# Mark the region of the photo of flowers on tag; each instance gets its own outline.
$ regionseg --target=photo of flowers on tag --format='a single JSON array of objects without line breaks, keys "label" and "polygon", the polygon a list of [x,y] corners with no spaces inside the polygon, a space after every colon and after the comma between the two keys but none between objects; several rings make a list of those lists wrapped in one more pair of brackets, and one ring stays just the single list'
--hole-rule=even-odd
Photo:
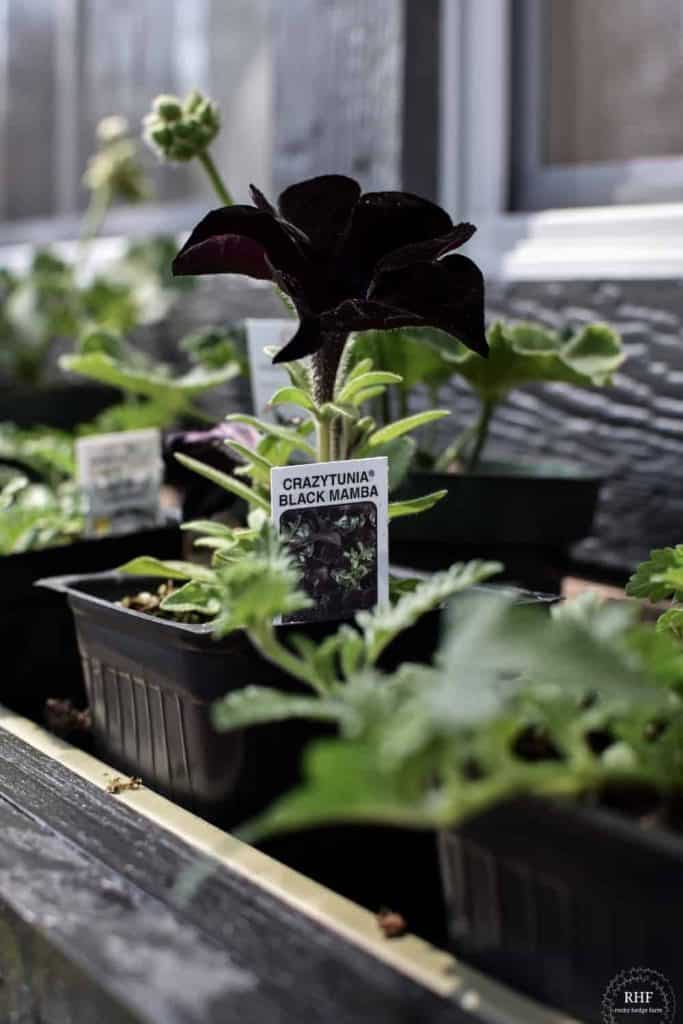
[{"label": "photo of flowers on tag", "polygon": [[300,570],[303,590],[312,600],[313,608],[292,614],[286,621],[344,618],[360,609],[370,609],[377,604],[377,510],[372,502],[359,503],[285,512],[280,521],[281,535]]}]

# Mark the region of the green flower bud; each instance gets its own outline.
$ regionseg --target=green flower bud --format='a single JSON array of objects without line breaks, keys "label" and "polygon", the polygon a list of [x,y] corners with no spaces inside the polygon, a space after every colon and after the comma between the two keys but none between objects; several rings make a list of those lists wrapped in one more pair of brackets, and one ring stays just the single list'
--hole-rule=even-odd
[{"label": "green flower bud", "polygon": [[220,119],[218,109],[214,103],[197,90],[193,90],[182,102],[173,96],[160,96],[154,101],[152,110],[143,120],[143,133],[145,139],[161,158],[171,161],[186,162],[201,154],[212,142],[220,128]]},{"label": "green flower bud", "polygon": [[184,102],[184,107],[186,112],[191,113],[195,111],[202,103],[206,101],[199,90],[195,88],[189,93]]},{"label": "green flower bud", "polygon": [[173,132],[165,125],[157,125],[154,122],[147,130],[148,137],[157,145],[162,148],[170,145],[173,140]]},{"label": "green flower bud", "polygon": [[173,122],[178,120],[182,117],[183,111],[181,102],[177,97],[170,95],[160,95],[153,101],[153,110],[156,115],[164,121]]}]

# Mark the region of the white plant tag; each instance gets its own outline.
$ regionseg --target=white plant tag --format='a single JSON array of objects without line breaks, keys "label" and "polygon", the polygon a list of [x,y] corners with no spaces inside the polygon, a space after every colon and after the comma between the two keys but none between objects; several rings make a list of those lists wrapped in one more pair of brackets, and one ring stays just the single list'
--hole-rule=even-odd
[{"label": "white plant tag", "polygon": [[280,350],[294,335],[298,325],[296,320],[283,318],[245,319],[247,350],[250,368],[250,379],[253,408],[256,415],[266,420],[273,422],[302,415],[302,410],[294,405],[279,405],[274,409],[269,406],[270,399],[278,389],[290,384],[288,374],[282,365],[272,364],[272,354],[267,354],[266,349]]},{"label": "white plant tag", "polygon": [[302,588],[312,601],[311,606],[283,619],[284,622],[309,622],[349,618],[359,611],[388,603],[388,462],[386,457],[296,465],[271,469],[271,508],[273,521],[280,536],[286,543],[300,571]]},{"label": "white plant tag", "polygon": [[76,444],[77,474],[79,485],[85,498],[87,514],[87,531],[91,536],[104,532],[121,534],[156,525],[161,521],[160,491],[163,478],[160,431],[154,429],[98,435],[79,439]]}]

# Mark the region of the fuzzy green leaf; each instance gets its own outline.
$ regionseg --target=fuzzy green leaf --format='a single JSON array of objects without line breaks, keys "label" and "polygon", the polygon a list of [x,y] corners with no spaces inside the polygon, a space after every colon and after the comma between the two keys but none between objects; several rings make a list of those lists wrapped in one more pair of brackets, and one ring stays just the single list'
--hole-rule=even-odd
[{"label": "fuzzy green leaf", "polygon": [[126,575],[159,577],[167,579],[213,581],[215,577],[213,570],[197,564],[179,560],[162,560],[149,556],[139,556],[120,566],[117,571]]},{"label": "fuzzy green leaf", "polygon": [[281,691],[257,686],[249,686],[241,690],[235,691],[213,705],[212,718],[214,726],[220,731],[228,731],[276,721],[284,721],[296,718],[325,721],[337,721],[340,713],[340,703],[330,698],[322,698],[285,693]]},{"label": "fuzzy green leaf", "polygon": [[241,498],[247,502],[266,511],[270,511],[270,506],[267,500],[259,495],[251,488],[232,477],[205,464],[193,458],[177,452],[175,458],[183,465],[210,480],[217,485]]},{"label": "fuzzy green leaf", "polygon": [[270,399],[270,405],[293,404],[305,409],[315,414],[318,412],[316,404],[308,393],[300,387],[292,386],[286,386],[279,389]]},{"label": "fuzzy green leaf", "polygon": [[102,352],[93,352],[84,354],[66,355],[60,358],[61,369],[78,374],[133,394],[145,396],[178,411],[189,409],[193,398],[232,379],[240,373],[239,364],[230,363],[217,370],[210,370],[199,365],[184,375],[175,378],[165,375],[157,369],[142,369]]},{"label": "fuzzy green leaf", "polygon": [[184,615],[190,613],[197,613],[211,618],[217,615],[220,610],[220,602],[217,589],[213,581],[207,582],[202,579],[193,579],[164,598],[160,605],[161,609],[179,615]]},{"label": "fuzzy green leaf", "polygon": [[314,447],[306,442],[297,430],[262,421],[251,415],[237,413],[226,416],[227,421],[244,423],[252,426],[268,437],[285,442],[291,446],[292,450],[299,450],[316,459],[317,453]]},{"label": "fuzzy green leaf", "polygon": [[348,380],[339,393],[337,397],[339,401],[343,402],[352,401],[356,394],[370,387],[375,387],[381,385],[396,384],[400,384],[402,379],[398,374],[386,371],[370,371],[355,376]]},{"label": "fuzzy green leaf", "polygon": [[447,495],[447,490],[440,490],[417,498],[396,502],[390,502],[388,508],[389,519],[399,518],[403,516],[415,515],[430,509]]},{"label": "fuzzy green leaf", "polygon": [[450,415],[449,410],[430,410],[411,415],[381,428],[370,435],[366,442],[366,446],[369,450],[393,440],[426,424]]},{"label": "fuzzy green leaf", "polygon": [[409,592],[401,596],[396,603],[385,608],[378,608],[371,612],[358,612],[356,620],[365,637],[368,663],[373,665],[384,649],[399,633],[413,625],[427,612],[440,606],[450,597],[501,572],[503,568],[501,563],[475,560],[467,563],[456,563],[446,571],[435,573],[425,580],[421,581]]}]

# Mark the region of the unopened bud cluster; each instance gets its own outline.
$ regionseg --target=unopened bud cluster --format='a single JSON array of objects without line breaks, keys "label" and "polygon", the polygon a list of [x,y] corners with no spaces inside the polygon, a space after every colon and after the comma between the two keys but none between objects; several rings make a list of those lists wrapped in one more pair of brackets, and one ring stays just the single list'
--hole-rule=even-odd
[{"label": "unopened bud cluster", "polygon": [[202,153],[214,139],[220,129],[220,118],[217,105],[198,91],[194,90],[183,100],[171,95],[161,95],[155,99],[152,110],[143,120],[144,139],[161,157],[173,162],[187,162]]},{"label": "unopened bud cluster", "polygon": [[97,126],[98,151],[89,159],[83,178],[84,185],[93,192],[106,189],[111,193],[111,197],[130,202],[142,201],[149,195],[142,166],[139,162],[136,143],[128,136],[128,125],[126,119],[116,115],[102,119]]}]

